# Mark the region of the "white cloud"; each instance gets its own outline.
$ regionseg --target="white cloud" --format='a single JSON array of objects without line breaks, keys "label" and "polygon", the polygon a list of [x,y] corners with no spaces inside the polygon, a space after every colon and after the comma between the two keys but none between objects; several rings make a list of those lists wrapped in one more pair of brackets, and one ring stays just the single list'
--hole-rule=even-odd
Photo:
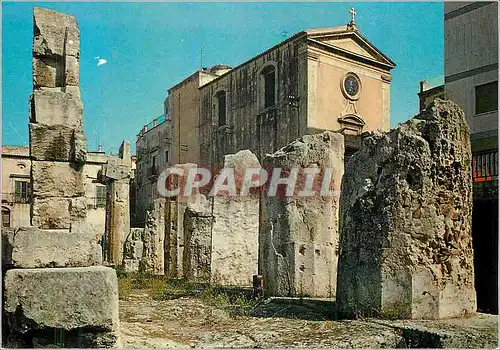
[{"label": "white cloud", "polygon": [[97,66],[99,66],[103,65],[107,63],[107,60],[103,58],[99,57],[101,56],[96,56],[95,58],[98,62],[97,61]]}]

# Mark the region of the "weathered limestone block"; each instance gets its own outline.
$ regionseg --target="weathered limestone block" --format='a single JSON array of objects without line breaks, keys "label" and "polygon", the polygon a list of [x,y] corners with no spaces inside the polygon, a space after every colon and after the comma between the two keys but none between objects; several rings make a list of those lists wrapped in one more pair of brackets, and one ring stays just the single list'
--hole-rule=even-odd
[{"label": "weathered limestone block", "polygon": [[32,330],[57,329],[69,330],[84,328],[88,331],[93,331],[97,333],[108,332],[115,332],[119,330],[118,307],[118,287],[116,273],[113,269],[101,266],[66,268],[18,269],[12,269],[7,272],[4,279],[4,312],[10,332],[22,334]]},{"label": "weathered limestone block", "polygon": [[144,245],[143,249],[144,249],[142,257],[140,270],[146,272],[156,275],[164,275],[164,248],[165,226],[165,198],[161,198],[154,200],[153,204],[147,212],[147,217],[142,239]]},{"label": "weathered limestone block", "polygon": [[33,56],[70,56],[79,57],[80,33],[75,18],[69,15],[53,11],[49,9],[34,7],[34,29]]},{"label": "weathered limestone block", "polygon": [[71,151],[70,161],[74,163],[79,170],[83,166],[86,161],[87,146],[86,142],[87,142],[85,135],[81,132],[75,131],[73,135],[71,146],[72,146]]},{"label": "weathered limestone block", "polygon": [[56,197],[40,199],[35,197],[33,200],[33,210],[31,224],[36,227],[43,229],[69,229],[71,226],[71,217],[70,213],[71,203],[71,198],[66,198]]},{"label": "weathered limestone block", "polygon": [[458,316],[476,311],[471,230],[472,201],[471,192],[471,155],[468,125],[460,108],[452,102],[437,100],[418,116],[387,133],[373,133],[364,138],[362,146],[349,162],[344,176],[341,203],[341,239],[337,296],[336,302],[340,313],[348,316],[368,314],[399,318],[434,319]]},{"label": "weathered limestone block", "polygon": [[[165,259],[165,272],[169,277],[178,278],[183,277],[184,234],[183,221],[184,223],[184,213],[188,203],[197,202],[197,196],[191,196],[187,197],[179,196],[174,199],[166,198],[166,230]],[[183,169],[185,175],[191,168],[195,168],[198,166],[193,163],[187,163],[183,164],[178,164],[174,166]],[[192,192],[199,193],[196,189]]]},{"label": "weathered limestone block", "polygon": [[35,89],[42,87],[46,87],[53,88],[62,86],[62,79],[63,81],[62,73],[63,73],[60,60],[52,57],[33,57],[33,85]]},{"label": "weathered limestone block", "polygon": [[130,177],[130,165],[120,159],[109,159],[107,163],[103,167],[103,175],[110,179],[114,180],[118,180],[127,179]]},{"label": "weathered limestone block", "polygon": [[63,267],[84,267],[102,264],[101,248],[93,236],[86,233],[81,233],[69,232],[66,230],[40,230],[34,227],[12,228],[13,234],[9,240],[2,232],[2,237],[7,238],[4,252],[9,252],[3,261],[8,265],[17,268]]},{"label": "weathered limestone block", "polygon": [[43,124],[29,123],[30,133],[30,142],[34,147],[31,148],[31,156],[34,160],[61,161],[79,163],[84,163],[86,155],[86,140],[82,133],[75,132],[74,128],[61,125],[53,125],[49,126]]},{"label": "weathered limestone block", "polygon": [[65,56],[65,75],[64,73],[65,80],[64,85],[67,86],[65,85],[79,86],[79,58],[72,56]]},{"label": "weathered limestone block", "polygon": [[[253,193],[248,196],[238,196],[234,197],[223,195],[215,196],[213,200],[213,213],[214,221],[212,231],[211,274],[211,282],[218,285],[237,286],[252,286],[253,276],[257,274],[258,266],[259,213],[259,196]],[[241,181],[247,168],[262,168],[256,156],[247,149],[224,157],[224,168],[234,170],[238,194],[240,190]]]},{"label": "weathered limestone block", "polygon": [[[279,296],[333,297],[335,293],[337,273],[338,221],[339,193],[344,167],[344,142],[343,135],[339,133],[325,132],[321,134],[306,135],[271,155],[267,155],[263,160],[264,167],[289,169],[297,168],[316,167],[322,172],[314,177],[325,183],[332,193],[321,195],[321,188],[313,187],[315,194],[307,197],[298,195],[301,188],[297,184],[295,195],[287,197],[278,196],[270,196],[266,193],[261,201],[262,207],[260,249],[261,265],[258,270],[264,277],[265,294]],[[281,177],[287,177],[282,173]]]},{"label": "weathered limestone block", "polygon": [[79,96],[73,92],[64,92],[52,90],[34,90],[30,100],[30,122],[48,125],[63,125],[74,128],[77,130],[83,130],[83,104]]},{"label": "weathered limestone block", "polygon": [[38,198],[57,197],[74,197],[83,196],[85,192],[84,185],[84,180],[83,173],[73,168],[70,163],[62,162],[36,161],[32,161],[32,170],[31,170],[33,182],[33,195]]},{"label": "weathered limestone block", "polygon": [[139,271],[140,262],[142,258],[144,250],[144,244],[142,240],[142,236],[144,235],[144,228],[131,228],[129,234],[126,239],[124,246],[124,256],[123,267],[126,272],[135,272]]},{"label": "weathered limestone block", "polygon": [[213,217],[210,211],[210,203],[205,199],[203,195],[198,195],[196,202],[188,204],[184,212],[184,220],[183,224],[184,234],[183,267],[184,276],[187,280],[205,283],[210,282],[211,272],[211,253],[212,248],[211,241],[211,236],[213,221]]}]

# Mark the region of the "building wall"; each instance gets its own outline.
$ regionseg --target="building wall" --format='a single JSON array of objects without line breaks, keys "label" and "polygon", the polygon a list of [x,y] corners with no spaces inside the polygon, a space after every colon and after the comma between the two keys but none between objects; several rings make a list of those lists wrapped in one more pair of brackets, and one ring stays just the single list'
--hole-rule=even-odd
[{"label": "building wall", "polygon": [[201,69],[173,87],[168,90],[169,95],[166,100],[168,105],[168,112],[172,122],[171,163],[176,164],[191,163],[200,164],[200,159],[199,127],[200,125],[200,92],[199,88],[228,71],[225,69],[211,72],[207,69]]},{"label": "building wall", "polygon": [[[231,154],[243,149],[249,149],[260,157],[266,153],[270,153],[287,144],[303,134],[306,126],[306,110],[307,106],[306,81],[307,68],[305,56],[305,44],[301,37],[276,47],[240,66],[200,88],[201,94],[200,147],[201,164],[221,164],[225,154]],[[264,108],[264,82],[261,73],[266,66],[275,66],[276,76],[276,101],[275,106]],[[216,93],[222,90],[226,91],[226,125],[219,126]]]},{"label": "building wall", "polygon": [[[16,198],[15,193],[15,182],[20,181],[28,183],[29,188],[31,163],[29,156],[29,147],[17,146],[2,146],[2,212],[7,211],[10,215],[10,226],[30,226],[30,209],[29,198]],[[7,223],[2,222],[3,225]]]},{"label": "building wall", "polygon": [[[135,211],[132,215],[134,219],[133,226],[138,227],[143,227],[147,208],[152,204],[154,199],[158,198],[156,180],[161,170],[171,162],[170,158],[171,154],[171,123],[167,118],[166,121],[150,129],[139,134],[136,141],[136,164],[134,186],[136,190],[134,207]],[[155,157],[155,166],[153,169],[153,157]]]},{"label": "building wall", "polygon": [[87,220],[92,226],[95,232],[100,232],[102,236],[105,232],[106,210],[105,196],[104,199],[104,203],[100,200],[98,200],[97,187],[102,187],[106,192],[106,186],[97,181],[98,173],[109,158],[109,155],[99,152],[88,152],[87,154],[86,163],[83,169],[85,180],[85,189],[87,204]]},{"label": "building wall", "polygon": [[[358,100],[354,102],[357,114],[365,121],[364,131],[379,130],[388,131],[390,127],[390,71],[372,66],[344,57],[339,56],[317,48],[308,47],[308,127],[312,129],[327,130],[338,130],[342,127],[338,122],[338,118],[349,112],[346,109],[349,100],[341,92],[341,83],[345,75],[349,72],[353,72],[361,79],[361,92]],[[349,49],[355,52],[360,48],[353,41],[349,41]]]},{"label": "building wall", "polygon": [[487,113],[477,114],[475,110],[475,87],[480,85],[498,80],[498,3],[481,3],[477,2],[449,3],[445,2],[445,92],[447,97],[459,104],[466,114],[471,130],[471,136],[473,152],[487,149],[492,147],[498,148],[497,138],[498,132],[498,110]]}]

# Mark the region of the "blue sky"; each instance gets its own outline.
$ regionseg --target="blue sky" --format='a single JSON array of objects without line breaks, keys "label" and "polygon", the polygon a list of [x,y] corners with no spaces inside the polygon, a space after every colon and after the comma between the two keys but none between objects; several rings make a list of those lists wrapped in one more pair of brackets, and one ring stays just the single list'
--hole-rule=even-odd
[{"label": "blue sky", "polygon": [[[203,66],[210,66],[220,63],[236,66],[277,43],[303,29],[336,26],[349,22],[349,8],[355,5],[357,27],[368,39],[398,65],[394,70],[391,91],[391,126],[403,122],[418,111],[419,81],[443,75],[444,67],[443,2],[425,3],[147,3],[3,3],[2,7],[2,145],[28,145],[28,101],[32,88],[31,66],[32,22],[32,7],[39,6],[74,15],[78,21],[81,33],[80,84],[84,106],[84,125],[89,150],[96,150],[99,138],[106,152],[117,152],[122,139],[128,139],[134,144],[135,136],[144,124],[163,113],[163,102],[167,95],[167,89],[200,68],[200,49],[203,45]],[[108,63],[98,66],[96,56],[106,59]]]}]

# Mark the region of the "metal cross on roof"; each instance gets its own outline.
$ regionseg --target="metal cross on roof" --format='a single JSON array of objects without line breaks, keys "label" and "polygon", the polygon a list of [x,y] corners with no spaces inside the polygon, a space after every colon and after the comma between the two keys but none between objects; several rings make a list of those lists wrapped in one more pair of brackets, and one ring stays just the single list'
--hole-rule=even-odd
[{"label": "metal cross on roof", "polygon": [[349,12],[351,15],[352,16],[351,23],[355,23],[355,17],[356,13],[354,8],[352,8],[354,7],[350,8]]}]

